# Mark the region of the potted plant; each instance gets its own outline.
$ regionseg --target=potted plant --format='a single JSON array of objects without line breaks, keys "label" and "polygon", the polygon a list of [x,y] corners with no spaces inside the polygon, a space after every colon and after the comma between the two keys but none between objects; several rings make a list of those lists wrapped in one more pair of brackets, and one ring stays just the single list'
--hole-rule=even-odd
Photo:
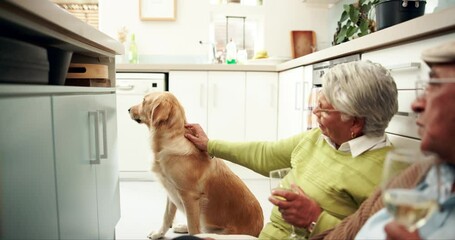
[{"label": "potted plant", "polygon": [[345,4],[343,7],[344,9],[338,22],[338,26],[334,38],[332,45],[336,45],[350,40],[359,37],[369,34],[375,30],[375,22],[370,15],[370,11],[380,0],[359,0],[355,3],[351,4]]}]

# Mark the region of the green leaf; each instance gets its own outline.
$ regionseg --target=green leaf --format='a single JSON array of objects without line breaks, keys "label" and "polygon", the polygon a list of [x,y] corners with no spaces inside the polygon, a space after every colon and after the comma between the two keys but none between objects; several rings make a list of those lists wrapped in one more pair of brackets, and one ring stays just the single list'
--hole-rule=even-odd
[{"label": "green leaf", "polygon": [[354,24],[356,24],[359,18],[359,13],[356,9],[352,8],[351,8],[349,13],[349,17]]},{"label": "green leaf", "polygon": [[336,38],[336,44],[339,44],[343,42],[346,38],[347,27],[345,26],[343,26],[343,29],[342,27]]},{"label": "green leaf", "polygon": [[351,4],[345,4],[344,6],[343,4],[344,11],[348,13],[349,13],[352,6]]},{"label": "green leaf", "polygon": [[359,29],[353,26],[350,26],[347,31],[346,33],[346,37],[348,38],[352,37],[355,33],[357,33],[358,30]]},{"label": "green leaf", "polygon": [[369,21],[366,19],[361,19],[360,22],[359,28],[361,33],[364,35],[368,34],[368,29],[369,31],[368,25],[369,27]]},{"label": "green leaf", "polygon": [[341,16],[340,22],[342,23],[342,22],[346,21],[346,20],[348,17],[348,13],[345,11],[344,10]]}]

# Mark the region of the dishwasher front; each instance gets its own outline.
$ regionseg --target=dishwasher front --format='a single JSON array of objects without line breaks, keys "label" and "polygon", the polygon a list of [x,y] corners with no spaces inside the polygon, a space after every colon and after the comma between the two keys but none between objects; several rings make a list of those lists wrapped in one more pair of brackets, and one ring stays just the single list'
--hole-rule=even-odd
[{"label": "dishwasher front", "polygon": [[118,137],[119,168],[121,180],[155,180],[154,176],[150,171],[153,158],[150,146],[150,134],[147,126],[138,123],[130,118],[128,110],[131,107],[142,102],[145,95],[150,92],[159,91],[166,91],[166,73],[128,73],[118,72],[116,76],[117,115]]}]

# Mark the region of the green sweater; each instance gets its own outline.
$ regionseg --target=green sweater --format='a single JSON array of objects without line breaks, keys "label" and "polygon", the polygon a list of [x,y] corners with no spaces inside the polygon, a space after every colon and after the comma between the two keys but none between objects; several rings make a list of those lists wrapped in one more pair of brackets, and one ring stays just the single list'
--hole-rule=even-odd
[{"label": "green sweater", "polygon": [[[333,227],[350,214],[354,213],[363,201],[368,197],[380,180],[385,156],[390,147],[386,147],[365,152],[355,158],[349,153],[336,150],[321,138],[321,130],[317,128],[292,137],[275,142],[259,142],[237,143],[215,140],[210,140],[208,144],[208,152],[212,155],[239,164],[268,177],[269,171],[280,168],[291,167],[297,183],[309,197],[318,202],[323,211],[317,220],[316,225],[311,235],[315,235]],[[262,239],[286,239],[290,232],[291,228],[282,218],[277,208],[274,207],[271,214],[270,221],[264,228],[258,238]],[[302,234],[308,237],[308,233],[303,229],[296,229]]]}]

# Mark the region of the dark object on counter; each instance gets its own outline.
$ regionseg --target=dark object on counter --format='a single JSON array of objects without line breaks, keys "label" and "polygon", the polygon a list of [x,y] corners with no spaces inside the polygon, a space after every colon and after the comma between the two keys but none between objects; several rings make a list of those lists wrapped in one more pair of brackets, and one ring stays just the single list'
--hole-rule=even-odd
[{"label": "dark object on counter", "polygon": [[380,30],[394,25],[424,15],[426,2],[427,1],[421,0],[412,1],[408,0],[382,0],[375,6],[376,16],[376,30]]},{"label": "dark object on counter", "polygon": [[47,84],[49,80],[49,64],[47,56],[47,51],[45,48],[14,39],[0,37],[0,83],[23,84],[23,83],[32,84]]},{"label": "dark object on counter", "polygon": [[99,87],[111,87],[111,82],[108,76],[108,66],[101,64],[89,64],[71,63],[69,67],[66,77],[65,85],[74,86]]},{"label": "dark object on counter", "polygon": [[71,61],[72,55],[73,52],[64,50],[57,48],[48,48],[47,50],[50,67],[49,74],[49,84],[54,85],[64,85],[69,66]]}]

